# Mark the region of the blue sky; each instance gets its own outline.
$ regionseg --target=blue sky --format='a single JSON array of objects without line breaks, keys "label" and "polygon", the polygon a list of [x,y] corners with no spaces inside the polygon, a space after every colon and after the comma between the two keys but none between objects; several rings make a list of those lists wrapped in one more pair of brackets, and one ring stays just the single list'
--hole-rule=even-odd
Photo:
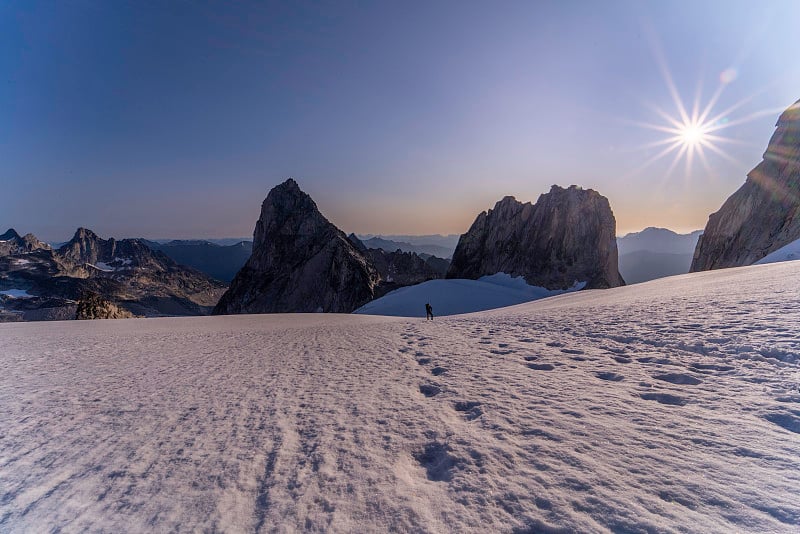
[{"label": "blue sky", "polygon": [[[0,2],[0,187],[3,197],[0,224],[52,240],[67,238],[77,226],[87,226],[106,236],[211,237],[250,235],[267,190],[292,175],[315,200],[325,215],[346,231],[381,233],[462,233],[478,213],[506,195],[533,201],[552,184],[590,186],[609,198],[621,233],[653,225],[688,231],[702,226],[760,160],[780,111],[800,98],[800,31],[800,1],[737,2],[725,1],[592,2],[403,2],[257,3],[77,1],[59,2]],[[689,108],[701,83],[701,104],[707,103],[724,78],[724,86],[710,116],[740,104],[721,118],[734,125],[717,132],[737,142],[717,145],[728,157],[705,150],[707,166],[697,157],[688,169],[683,159],[671,168],[673,153],[641,169],[662,147],[642,148],[670,136],[640,124],[666,124],[653,107],[678,117],[662,67]]]}]

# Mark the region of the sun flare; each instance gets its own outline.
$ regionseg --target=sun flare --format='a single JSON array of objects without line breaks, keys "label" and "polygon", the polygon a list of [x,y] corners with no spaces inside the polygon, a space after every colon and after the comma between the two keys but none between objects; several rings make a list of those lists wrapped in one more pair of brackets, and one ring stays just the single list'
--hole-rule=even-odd
[{"label": "sun flare", "polygon": [[687,124],[681,129],[680,136],[683,142],[684,146],[695,146],[704,144],[705,138],[703,125],[693,124]]},{"label": "sun flare", "polygon": [[719,85],[707,101],[702,105],[702,83],[698,83],[693,101],[685,102],[679,93],[660,47],[655,41],[653,47],[654,56],[674,106],[672,113],[648,100],[643,103],[658,117],[658,122],[625,121],[664,134],[662,138],[640,146],[635,149],[657,152],[632,171],[630,175],[636,175],[656,162],[670,156],[672,160],[662,178],[667,180],[682,161],[685,165],[684,175],[687,180],[692,175],[694,162],[699,160],[706,176],[714,175],[708,156],[713,155],[740,166],[740,162],[730,155],[724,147],[731,144],[747,144],[735,138],[719,135],[723,130],[750,122],[758,118],[775,114],[783,109],[765,109],[739,117],[731,116],[768,89],[772,83],[720,111],[714,111],[726,87],[737,79],[738,74],[734,68],[725,69],[719,76]]}]

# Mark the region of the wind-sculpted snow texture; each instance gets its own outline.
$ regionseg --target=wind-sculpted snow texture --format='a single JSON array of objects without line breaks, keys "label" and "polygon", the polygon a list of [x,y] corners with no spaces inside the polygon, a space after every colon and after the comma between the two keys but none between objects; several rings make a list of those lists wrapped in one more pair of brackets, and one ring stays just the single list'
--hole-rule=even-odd
[{"label": "wind-sculpted snow texture", "polygon": [[800,262],[790,262],[678,276],[623,288],[572,293],[504,309],[434,320],[326,314],[181,318],[0,325],[0,532],[120,531],[555,532],[797,532],[800,525],[800,331]]}]

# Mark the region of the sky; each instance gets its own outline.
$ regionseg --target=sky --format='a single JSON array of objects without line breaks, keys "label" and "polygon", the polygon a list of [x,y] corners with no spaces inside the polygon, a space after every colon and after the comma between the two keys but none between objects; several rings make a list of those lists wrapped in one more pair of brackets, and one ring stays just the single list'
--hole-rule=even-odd
[{"label": "sky", "polygon": [[[81,225],[107,237],[189,238],[251,235],[263,199],[272,187],[293,176],[329,219],[347,232],[394,234],[464,233],[478,213],[507,195],[533,202],[553,184],[594,188],[610,200],[620,234],[655,225],[685,232],[701,228],[760,160],[780,112],[800,98],[800,31],[800,1],[721,1],[319,2],[58,1],[2,0],[0,12],[0,225],[52,241],[66,239]],[[677,101],[682,101],[690,118],[696,97],[698,117],[716,94],[707,117],[725,138],[690,161],[682,144],[656,160],[674,134],[656,128],[681,117]]]}]

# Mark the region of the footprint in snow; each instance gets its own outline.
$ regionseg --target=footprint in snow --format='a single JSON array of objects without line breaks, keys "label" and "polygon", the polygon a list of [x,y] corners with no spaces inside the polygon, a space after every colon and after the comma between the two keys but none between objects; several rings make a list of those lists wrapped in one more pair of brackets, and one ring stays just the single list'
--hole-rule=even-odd
[{"label": "footprint in snow", "polygon": [[690,375],[681,373],[664,373],[666,374],[653,375],[654,379],[665,381],[673,384],[682,385],[696,385],[702,383],[702,381]]},{"label": "footprint in snow", "polygon": [[435,376],[439,376],[448,371],[447,370],[447,369],[443,367],[437,367],[439,366],[432,368],[431,373]]},{"label": "footprint in snow", "polygon": [[527,367],[534,370],[546,371],[550,371],[555,369],[555,365],[548,363],[537,364],[539,363],[529,363],[528,362]]},{"label": "footprint in snow", "polygon": [[476,401],[457,401],[453,406],[456,411],[464,413],[467,420],[475,420],[483,414],[483,410],[481,408],[481,403]]},{"label": "footprint in snow", "polygon": [[452,477],[452,470],[457,467],[460,462],[459,459],[452,455],[450,448],[446,443],[434,442],[430,442],[421,449],[413,454],[414,459],[424,468],[428,479],[432,481],[449,481]]},{"label": "footprint in snow", "polygon": [[800,414],[793,410],[771,413],[763,416],[766,420],[775,424],[783,428],[788,431],[795,433],[800,434]]},{"label": "footprint in snow", "polygon": [[699,372],[704,372],[715,371],[724,372],[731,371],[735,369],[735,367],[729,365],[717,364],[708,364],[696,362],[689,365],[690,369]]},{"label": "footprint in snow", "polygon": [[431,384],[421,384],[419,387],[419,391],[426,397],[432,397],[437,395],[442,391],[438,386]]},{"label": "footprint in snow", "polygon": [[595,374],[597,378],[604,380],[617,382],[623,380],[625,376],[612,372],[597,372]]},{"label": "footprint in snow", "polygon": [[641,393],[640,397],[645,400],[654,400],[662,404],[670,405],[683,406],[689,402],[685,398],[675,395],[664,393],[649,393]]}]

